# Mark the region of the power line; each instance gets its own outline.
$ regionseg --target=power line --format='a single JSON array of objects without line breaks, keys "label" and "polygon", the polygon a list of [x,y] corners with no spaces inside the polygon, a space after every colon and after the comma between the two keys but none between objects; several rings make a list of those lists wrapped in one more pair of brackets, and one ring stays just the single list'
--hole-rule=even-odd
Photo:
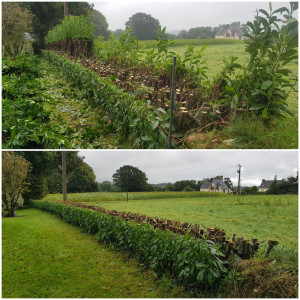
[{"label": "power line", "polygon": [[289,170],[287,171],[277,171],[265,173],[261,173],[257,174],[258,173],[254,174],[246,174],[248,173],[244,174],[244,173],[242,174],[247,176],[262,175],[270,175],[280,173],[285,173],[294,172],[294,170]]}]

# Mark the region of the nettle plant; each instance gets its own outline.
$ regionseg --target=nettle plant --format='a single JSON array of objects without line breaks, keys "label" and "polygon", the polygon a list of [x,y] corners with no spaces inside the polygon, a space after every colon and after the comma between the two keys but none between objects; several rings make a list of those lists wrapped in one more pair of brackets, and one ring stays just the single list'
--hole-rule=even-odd
[{"label": "nettle plant", "polygon": [[290,8],[283,7],[273,11],[271,3],[269,4],[270,11],[269,13],[262,9],[258,10],[262,15],[257,17],[253,22],[248,22],[247,25],[251,28],[252,32],[244,35],[249,39],[245,41],[246,45],[246,50],[250,56],[249,63],[243,68],[243,72],[235,80],[227,79],[226,89],[229,102],[235,106],[241,106],[250,110],[254,111],[265,119],[270,119],[271,116],[281,116],[286,112],[288,113],[286,100],[290,91],[293,89],[298,78],[287,66],[287,64],[298,59],[298,21],[293,17],[293,13],[298,9],[298,2],[290,2]]}]

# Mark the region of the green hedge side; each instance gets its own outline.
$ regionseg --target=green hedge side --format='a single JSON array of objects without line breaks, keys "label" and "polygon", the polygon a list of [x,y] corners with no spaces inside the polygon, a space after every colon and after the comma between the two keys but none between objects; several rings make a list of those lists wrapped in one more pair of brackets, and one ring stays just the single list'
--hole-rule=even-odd
[{"label": "green hedge side", "polygon": [[81,39],[94,40],[93,30],[94,32],[94,25],[92,21],[91,23],[90,17],[81,15],[82,16],[75,16],[65,17],[61,24],[56,25],[53,29],[49,31],[45,39],[45,43],[51,43],[69,39]]},{"label": "green hedge side", "polygon": [[146,101],[138,100],[124,92],[110,81],[100,77],[96,73],[81,66],[57,54],[50,51],[43,51],[44,57],[50,61],[64,76],[86,92],[86,97],[91,99],[91,105],[98,106],[104,109],[109,115],[117,129],[120,136],[123,140],[133,139],[133,148],[147,148],[154,149],[166,148],[166,139],[167,137],[162,128],[167,132],[169,126],[168,121],[169,117],[163,109],[156,109],[147,105]]},{"label": "green hedge side", "polygon": [[154,229],[150,224],[138,224],[134,222],[121,220],[121,218],[103,214],[93,211],[70,206],[58,202],[38,201],[30,201],[33,207],[49,212],[55,215],[59,218],[71,224],[82,227],[87,232],[91,234],[96,234],[99,241],[111,246],[117,250],[125,252],[139,261],[146,267],[152,269],[160,275],[166,274],[172,278],[175,282],[197,290],[204,290],[213,288],[221,279],[226,270],[220,258],[222,255],[216,245],[188,236],[177,236],[171,232]]}]

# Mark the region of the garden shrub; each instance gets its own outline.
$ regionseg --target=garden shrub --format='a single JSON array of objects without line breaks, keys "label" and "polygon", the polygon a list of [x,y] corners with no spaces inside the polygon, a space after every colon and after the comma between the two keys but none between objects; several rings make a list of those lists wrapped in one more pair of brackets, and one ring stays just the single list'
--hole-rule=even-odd
[{"label": "garden shrub", "polygon": [[93,211],[66,205],[58,202],[38,201],[30,201],[33,207],[49,212],[55,215],[59,218],[69,223],[82,228],[87,232],[91,234],[97,234],[97,239],[112,247],[116,250],[125,252],[139,261],[146,267],[155,271],[159,276],[166,275],[170,276],[174,281],[187,287],[198,290],[205,290],[210,289],[220,281],[223,275],[227,272],[224,266],[224,262],[219,258],[224,255],[220,251],[218,246],[208,242],[197,239],[188,235],[184,236],[176,235],[168,231],[163,231],[158,229],[154,229],[150,224],[140,224],[130,221],[125,221],[118,217],[107,215]]}]

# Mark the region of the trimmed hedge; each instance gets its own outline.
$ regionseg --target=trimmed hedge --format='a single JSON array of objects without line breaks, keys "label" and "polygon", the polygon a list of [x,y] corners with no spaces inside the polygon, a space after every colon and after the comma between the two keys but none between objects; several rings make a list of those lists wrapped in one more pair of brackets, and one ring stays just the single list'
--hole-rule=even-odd
[{"label": "trimmed hedge", "polygon": [[65,17],[61,24],[56,25],[53,29],[49,31],[45,39],[46,44],[65,40],[70,39],[81,39],[94,40],[93,30],[94,32],[94,24],[91,22],[90,17],[81,15],[82,16],[75,16]]},{"label": "trimmed hedge", "polygon": [[146,101],[141,100],[137,100],[132,96],[124,92],[111,82],[110,80],[102,78],[94,72],[81,66],[77,63],[71,61],[64,57],[50,51],[43,51],[44,57],[50,61],[67,79],[71,81],[77,86],[86,91],[86,97],[91,101],[90,105],[102,107],[109,115],[119,134],[120,138],[124,140],[133,139],[133,148],[145,148],[156,149],[166,148],[167,143],[166,141],[167,137],[164,131],[168,133],[168,121],[169,117],[164,110],[160,108],[156,109],[148,105]]},{"label": "trimmed hedge", "polygon": [[33,207],[49,212],[55,215],[59,218],[69,223],[82,228],[87,232],[91,234],[96,234],[99,241],[111,246],[116,250],[125,252],[139,261],[146,267],[155,271],[159,276],[164,275],[170,276],[175,282],[197,290],[205,290],[210,289],[220,282],[222,275],[227,272],[220,258],[223,254],[219,250],[218,246],[208,241],[202,241],[188,235],[184,236],[176,235],[168,231],[164,231],[154,228],[148,224],[140,224],[130,221],[125,221],[118,217],[103,214],[93,211],[70,206],[58,202],[38,201],[30,201]]}]

